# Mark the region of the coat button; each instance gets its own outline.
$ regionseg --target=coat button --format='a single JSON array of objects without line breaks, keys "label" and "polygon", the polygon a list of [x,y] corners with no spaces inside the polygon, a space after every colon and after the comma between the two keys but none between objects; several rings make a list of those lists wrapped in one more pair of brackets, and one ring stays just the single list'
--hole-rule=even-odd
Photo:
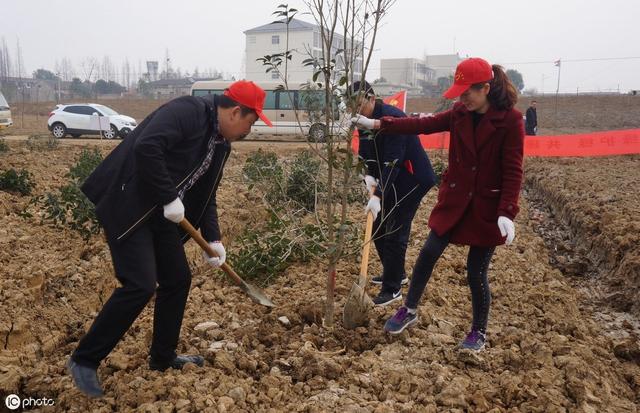
[{"label": "coat button", "polygon": [[472,197],[473,193],[471,192],[469,192],[468,196],[469,194],[469,197]]},{"label": "coat button", "polygon": [[450,188],[455,188],[456,187],[456,183],[452,183],[448,186],[450,186]]},{"label": "coat button", "polygon": [[476,171],[477,167],[476,169],[476,166],[474,166],[470,169],[473,171]]},{"label": "coat button", "polygon": [[512,210],[513,209],[513,205],[509,205],[508,208],[508,210]]}]

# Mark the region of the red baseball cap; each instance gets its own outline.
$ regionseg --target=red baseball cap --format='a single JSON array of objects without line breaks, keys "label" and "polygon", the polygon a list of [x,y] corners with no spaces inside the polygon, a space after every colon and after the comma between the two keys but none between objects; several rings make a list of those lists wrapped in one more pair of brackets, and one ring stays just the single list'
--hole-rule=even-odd
[{"label": "red baseball cap", "polygon": [[454,79],[454,83],[442,96],[448,99],[453,99],[458,97],[469,89],[471,85],[484,82],[487,82],[493,79],[493,71],[491,66],[486,60],[479,58],[468,58],[458,64]]},{"label": "red baseball cap", "polygon": [[241,80],[233,83],[224,91],[224,94],[238,103],[248,108],[253,109],[264,123],[270,127],[272,127],[271,121],[264,115],[263,110],[266,94],[264,90],[251,81]]}]

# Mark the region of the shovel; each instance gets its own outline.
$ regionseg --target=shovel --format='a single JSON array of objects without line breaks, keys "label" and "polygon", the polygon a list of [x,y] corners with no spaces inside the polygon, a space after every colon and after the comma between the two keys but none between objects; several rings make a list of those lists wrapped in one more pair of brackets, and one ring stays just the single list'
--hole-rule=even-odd
[{"label": "shovel", "polygon": [[[256,303],[269,307],[275,307],[275,305],[261,289],[244,281],[226,262],[220,267],[231,279],[237,285]],[[187,219],[183,219],[180,223],[180,225],[198,244],[210,257],[216,257],[218,256],[195,228],[191,224]]]},{"label": "shovel", "polygon": [[373,223],[373,215],[370,210],[367,215],[363,249],[362,254],[359,278],[357,283],[354,283],[345,304],[343,311],[343,325],[348,329],[353,329],[359,326],[365,325],[368,320],[368,313],[370,309],[374,305],[372,300],[366,293],[365,288],[368,278],[368,265]]}]

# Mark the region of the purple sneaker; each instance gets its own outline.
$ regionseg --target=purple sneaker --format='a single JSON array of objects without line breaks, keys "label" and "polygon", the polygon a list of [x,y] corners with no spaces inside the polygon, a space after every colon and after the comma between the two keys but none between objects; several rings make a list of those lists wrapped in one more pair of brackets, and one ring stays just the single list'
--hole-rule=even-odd
[{"label": "purple sneaker", "polygon": [[478,330],[472,329],[470,333],[468,333],[465,339],[461,342],[460,347],[462,349],[466,349],[478,352],[482,350],[485,346],[486,339],[486,335]]},{"label": "purple sneaker", "polygon": [[409,313],[407,307],[403,306],[396,312],[394,316],[387,320],[384,326],[385,331],[391,334],[399,334],[405,329],[410,326],[417,322],[418,318],[416,313]]}]

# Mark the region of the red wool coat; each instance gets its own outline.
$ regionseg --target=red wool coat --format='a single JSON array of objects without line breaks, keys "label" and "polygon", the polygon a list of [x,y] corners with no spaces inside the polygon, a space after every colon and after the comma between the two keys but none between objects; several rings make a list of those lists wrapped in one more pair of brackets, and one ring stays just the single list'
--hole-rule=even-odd
[{"label": "red wool coat", "polygon": [[462,103],[457,103],[452,109],[432,117],[418,118],[381,118],[381,130],[390,134],[427,134],[445,131],[450,131],[450,143],[448,168],[444,171],[439,189],[437,202],[430,215],[429,227],[440,236],[451,231],[450,241],[456,244],[478,246],[496,246],[505,243],[505,237],[501,236],[497,223],[498,216],[505,216],[513,220],[519,211],[518,200],[523,177],[524,126],[521,113],[516,110],[496,110],[492,108],[485,114],[474,131],[472,114]]}]

